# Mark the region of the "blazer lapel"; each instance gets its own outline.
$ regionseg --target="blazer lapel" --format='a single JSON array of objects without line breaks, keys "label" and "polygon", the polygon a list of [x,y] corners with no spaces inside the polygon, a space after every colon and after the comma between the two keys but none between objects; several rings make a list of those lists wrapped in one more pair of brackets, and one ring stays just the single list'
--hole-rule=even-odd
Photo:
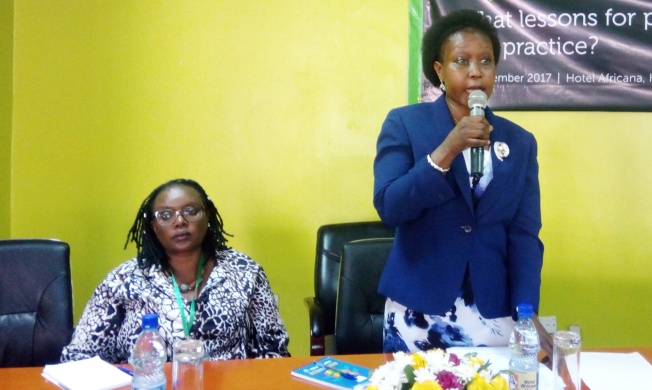
[{"label": "blazer lapel", "polygon": [[497,204],[501,196],[507,189],[505,188],[510,165],[513,159],[507,159],[503,158],[502,161],[497,157],[494,144],[500,142],[505,142],[499,134],[496,134],[496,139],[492,139],[492,142],[490,150],[492,163],[493,177],[491,181],[488,185],[478,203],[476,212],[478,216],[484,213],[491,211],[492,207]]},{"label": "blazer lapel", "polygon": [[454,172],[454,177],[456,184],[464,198],[467,205],[472,212],[475,212],[474,209],[469,178],[469,174],[467,170],[465,161],[462,152],[453,160],[451,172]]}]

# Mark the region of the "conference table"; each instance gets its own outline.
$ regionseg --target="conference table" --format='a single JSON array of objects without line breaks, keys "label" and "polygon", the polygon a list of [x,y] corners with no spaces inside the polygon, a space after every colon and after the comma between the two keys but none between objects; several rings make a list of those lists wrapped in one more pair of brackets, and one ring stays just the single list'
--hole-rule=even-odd
[{"label": "conference table", "polygon": [[[285,390],[300,389],[321,389],[325,387],[290,376],[291,370],[307,364],[317,359],[316,357],[304,356],[298,357],[275,359],[256,359],[204,362],[204,390],[219,389],[281,389]],[[59,388],[41,376],[42,367],[29,367],[27,368],[0,368],[0,385],[3,389],[40,390],[51,390]],[[387,361],[391,360],[391,354],[368,354],[364,355],[338,355],[339,359],[371,368],[375,368]],[[638,352],[652,363],[652,346],[632,348],[593,348],[586,351],[603,352]],[[171,390],[171,363],[166,363],[165,368],[168,380],[167,390]],[[583,386],[583,390],[591,390],[587,387]]]}]

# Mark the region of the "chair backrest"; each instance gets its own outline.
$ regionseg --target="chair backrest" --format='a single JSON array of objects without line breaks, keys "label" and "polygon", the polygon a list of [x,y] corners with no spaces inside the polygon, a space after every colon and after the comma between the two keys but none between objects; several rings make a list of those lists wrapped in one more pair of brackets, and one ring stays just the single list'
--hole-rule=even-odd
[{"label": "chair backrest", "polygon": [[377,238],[353,241],[344,244],[341,262],[336,313],[335,338],[337,353],[344,354],[379,353],[383,351],[383,329],[385,297],[377,293],[380,278],[386,263],[393,244],[393,238]]},{"label": "chair backrest", "polygon": [[350,241],[367,238],[388,237],[394,237],[394,229],[387,226],[379,221],[370,221],[368,222],[355,222],[324,225],[319,228],[317,235],[317,240],[314,281],[315,297],[323,313],[324,321],[324,334],[333,334],[335,326],[335,315],[341,254],[344,244]]},{"label": "chair backrest", "polygon": [[40,366],[58,362],[63,348],[70,340],[73,329],[72,294],[69,254],[70,250],[68,244],[57,240],[37,239],[20,239],[18,240],[0,240],[0,367],[17,367]]}]

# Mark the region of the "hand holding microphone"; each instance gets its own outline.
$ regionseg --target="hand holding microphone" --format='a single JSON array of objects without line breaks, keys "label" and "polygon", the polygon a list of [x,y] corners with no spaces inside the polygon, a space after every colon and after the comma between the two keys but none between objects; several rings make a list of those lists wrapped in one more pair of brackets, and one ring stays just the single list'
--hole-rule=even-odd
[{"label": "hand holding microphone", "polygon": [[[484,156],[484,149],[487,144],[485,139],[487,130],[491,131],[492,127],[484,118],[484,109],[487,103],[487,96],[482,90],[475,90],[469,95],[468,104],[471,109],[470,116],[461,118],[459,122],[455,121],[455,128],[448,135],[442,144],[433,151],[430,156],[431,160],[444,167],[449,167],[455,157],[464,150],[470,147],[471,157],[471,176],[475,178],[474,182],[476,186],[483,174]],[[475,146],[479,142],[483,142],[482,146]]]},{"label": "hand holding microphone", "polygon": [[[483,175],[484,155],[484,147],[473,147],[471,150],[471,173],[473,180],[473,187],[475,187]],[[484,110],[487,104],[487,96],[482,90],[475,90],[469,94],[468,107],[471,109],[470,116],[485,116]]]}]

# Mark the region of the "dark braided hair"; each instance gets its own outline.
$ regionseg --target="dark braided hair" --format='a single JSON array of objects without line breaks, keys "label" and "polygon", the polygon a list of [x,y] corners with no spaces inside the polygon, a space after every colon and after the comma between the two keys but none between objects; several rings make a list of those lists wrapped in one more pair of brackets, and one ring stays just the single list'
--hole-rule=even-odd
[{"label": "dark braided hair", "polygon": [[188,179],[174,179],[157,187],[143,201],[139,209],[135,220],[127,236],[127,240],[124,249],[128,246],[129,242],[135,242],[137,249],[137,259],[139,267],[143,269],[148,268],[153,265],[158,265],[165,269],[168,268],[168,259],[164,249],[157,238],[151,224],[154,218],[153,204],[156,198],[162,191],[175,186],[186,186],[194,189],[200,194],[205,212],[208,218],[208,228],[202,244],[202,252],[210,257],[214,255],[216,251],[228,249],[226,236],[232,236],[224,231],[221,217],[217,209],[202,187],[195,181]]},{"label": "dark braided hair", "polygon": [[434,86],[438,87],[441,83],[437,74],[434,69],[434,61],[442,62],[442,48],[449,37],[454,34],[467,28],[473,29],[487,36],[491,42],[493,51],[495,64],[497,65],[500,58],[501,46],[496,29],[489,21],[487,17],[474,10],[464,9],[452,12],[440,18],[433,14],[433,21],[431,26],[424,34],[422,40],[422,64],[423,72],[426,77]]}]

